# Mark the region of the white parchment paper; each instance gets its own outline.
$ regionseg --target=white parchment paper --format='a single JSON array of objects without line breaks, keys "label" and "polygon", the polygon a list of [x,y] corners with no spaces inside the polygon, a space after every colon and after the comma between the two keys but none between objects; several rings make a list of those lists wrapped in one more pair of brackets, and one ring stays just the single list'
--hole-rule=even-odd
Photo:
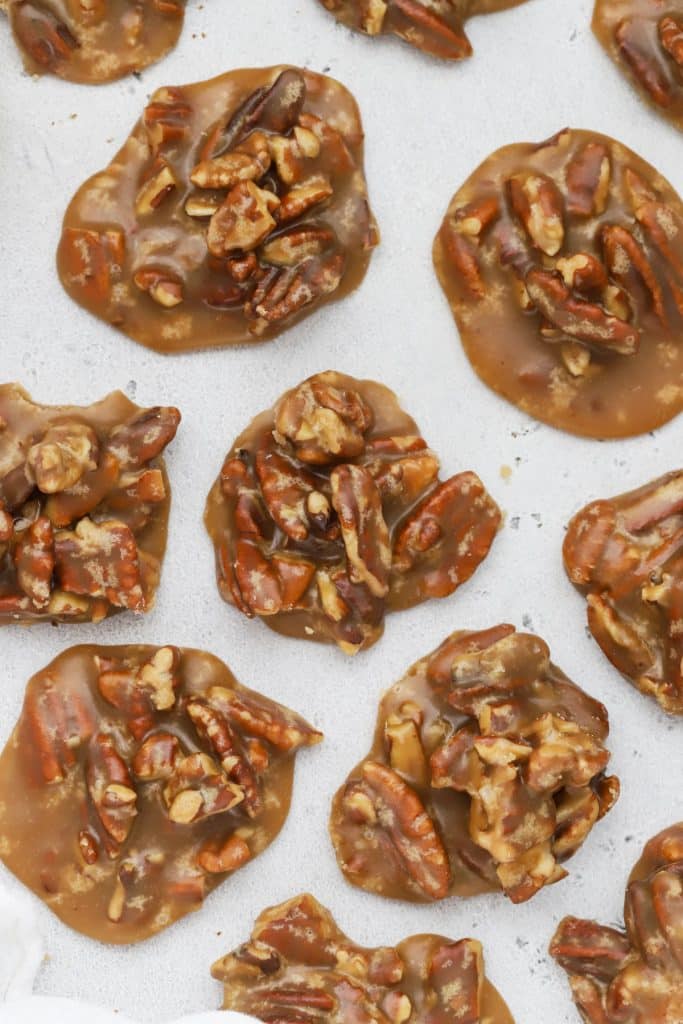
[{"label": "white parchment paper", "polygon": [[[566,520],[589,499],[624,491],[680,464],[682,419],[638,440],[602,443],[576,439],[534,422],[482,386],[469,367],[431,265],[431,243],[451,194],[490,151],[514,141],[543,139],[566,125],[611,133],[649,159],[682,191],[681,136],[638,101],[589,33],[592,0],[533,0],[514,10],[469,23],[476,56],[457,67],[431,60],[397,41],[370,41],[339,27],[315,0],[190,0],[184,36],[174,54],[139,77],[96,89],[25,76],[4,21],[0,18],[0,380],[19,380],[41,401],[86,403],[119,386],[141,404],[176,403],[185,418],[167,459],[174,490],[168,551],[156,608],[147,618],[119,617],[100,626],[0,630],[0,744],[18,716],[26,680],[67,645],[83,642],[152,642],[204,647],[225,660],[244,683],[291,705],[327,734],[324,744],[299,756],[291,815],[278,841],[209,898],[204,908],[154,939],[131,948],[108,948],[76,935],[35,901],[49,956],[38,979],[41,994],[79,997],[142,1021],[157,1022],[220,1006],[220,986],[209,977],[210,963],[246,937],[259,910],[307,889],[322,900],[353,939],[368,944],[392,943],[413,932],[434,931],[456,938],[472,934],[484,941],[489,975],[505,996],[519,1024],[579,1024],[564,976],[546,956],[547,944],[559,919],[568,912],[619,922],[625,878],[645,839],[683,815],[681,722],[672,721],[625,683],[586,634],[584,603],[563,575],[560,550]],[[339,78],[355,91],[365,120],[369,192],[384,238],[362,287],[345,301],[326,308],[280,339],[265,346],[163,357],[138,346],[72,304],[60,287],[53,263],[64,207],[84,178],[106,165],[126,136],[154,87],[199,80],[238,66],[297,63]],[[456,628],[480,628],[505,620],[536,631],[549,642],[555,662],[610,709],[614,769],[623,779],[622,799],[569,864],[569,878],[516,909],[500,895],[421,906],[384,901],[347,886],[336,866],[326,827],[331,796],[369,746],[379,697],[409,666]],[[286,640],[221,603],[214,585],[212,551],[201,521],[205,496],[233,439],[252,417],[305,376],[329,368],[382,380],[394,389],[442,459],[444,473],[475,469],[506,512],[507,524],[475,578],[452,598],[389,617],[384,638],[370,651],[351,660],[331,648]],[[0,878],[10,889],[19,887],[3,868]]]}]

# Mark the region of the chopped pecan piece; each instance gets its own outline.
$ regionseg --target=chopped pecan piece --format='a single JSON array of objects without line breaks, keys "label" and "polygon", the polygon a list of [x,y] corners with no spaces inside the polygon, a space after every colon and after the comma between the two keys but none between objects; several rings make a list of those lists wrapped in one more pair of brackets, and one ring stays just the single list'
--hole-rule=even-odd
[{"label": "chopped pecan piece", "polygon": [[610,755],[604,745],[608,730],[606,709],[573,684],[550,661],[548,647],[532,634],[517,634],[510,625],[476,633],[457,633],[408,671],[403,680],[386,693],[381,703],[373,748],[334,797],[330,829],[340,868],[351,883],[385,896],[421,901],[441,899],[450,894],[466,896],[489,889],[501,889],[515,903],[530,899],[543,885],[555,883],[567,874],[561,865],[579,848],[598,819],[605,815],[619,795],[618,779],[604,775]]},{"label": "chopped pecan piece", "polygon": [[9,0],[6,6],[16,42],[21,52],[26,69],[33,74],[51,73],[72,82],[98,84],[120,78],[132,72],[137,72],[160,59],[175,46],[181,32],[184,18],[185,0],[159,0],[141,5],[132,0],[111,4],[103,0],[83,0],[55,5],[43,0]]},{"label": "chopped pecan piece", "polygon": [[[271,412],[258,417],[229,452],[206,504],[205,521],[215,546],[218,587],[223,598],[248,616],[261,615],[276,631],[336,643],[348,654],[370,646],[381,635],[385,610],[408,608],[431,597],[445,597],[468,579],[487,554],[502,520],[498,509],[474,473],[463,473],[441,483],[438,460],[390,392],[379,384],[328,372],[315,375],[285,394]],[[483,224],[488,213],[473,209],[470,220]]]},{"label": "chopped pecan piece", "polygon": [[241,686],[222,662],[206,652],[167,646],[153,647],[135,644],[127,647],[80,646],[68,649],[28,683],[23,713],[0,759],[0,859],[71,927],[107,943],[130,943],[149,937],[200,905],[207,894],[233,872],[263,851],[282,829],[290,804],[295,752],[320,741],[322,735],[293,711]]},{"label": "chopped pecan piece", "polygon": [[[165,352],[254,341],[274,336],[315,308],[359,285],[379,236],[369,207],[363,171],[363,132],[356,101],[340,83],[306,70],[279,67],[231,72],[212,81],[155,92],[128,142],[107,169],[83,184],[67,210],[58,256],[59,275],[68,293],[90,311],[146,346]],[[92,214],[105,204],[109,227],[104,230]]]},{"label": "chopped pecan piece", "polygon": [[464,939],[456,942],[433,935],[410,936],[393,948],[366,949],[353,944],[340,930],[329,912],[310,895],[301,895],[263,912],[255,923],[250,940],[212,965],[212,975],[224,985],[224,1009],[244,1012],[264,1021],[294,1021],[306,1024],[330,1019],[345,1024],[405,1024],[409,1019],[434,1024],[512,1024],[512,1018],[501,998],[486,979],[482,947],[476,940]]},{"label": "chopped pecan piece", "polygon": [[69,622],[98,621],[124,608],[139,611],[150,609],[158,583],[170,501],[161,455],[177,430],[181,414],[174,408],[139,409],[117,391],[91,407],[41,406],[33,402],[19,385],[0,385],[0,624],[41,620]]},{"label": "chopped pecan piece", "polygon": [[521,0],[497,0],[493,5],[485,0],[318,0],[321,4],[346,26],[372,36],[392,33],[426,53],[445,60],[458,61],[469,57],[472,53],[472,48],[464,28],[464,22],[469,17],[501,10],[514,5]]},{"label": "chopped pecan piece", "polygon": [[569,524],[563,549],[565,567],[571,581],[587,594],[589,628],[609,660],[646,695],[654,697],[665,710],[672,714],[683,714],[683,647],[680,624],[683,613],[683,471],[674,471],[636,490],[611,499],[594,501],[576,514]]},{"label": "chopped pecan piece", "polygon": [[[601,438],[629,436],[645,432],[670,420],[683,408],[683,351],[678,344],[683,314],[683,203],[672,187],[650,165],[616,141],[596,133],[566,129],[543,143],[509,145],[489,156],[454,195],[435,240],[433,254],[436,271],[451,306],[465,350],[475,370],[492,389],[538,419],[576,434]],[[633,0],[604,0],[620,10]],[[641,0],[660,9],[659,0]]]},{"label": "chopped pecan piece", "polygon": [[593,921],[567,917],[560,924],[550,945],[550,953],[568,974],[574,1000],[587,1024],[636,1024],[641,1021],[650,1024],[666,1024],[683,1018],[683,970],[680,939],[683,915],[680,893],[683,876],[683,824],[678,823],[661,832],[647,843],[627,885],[624,912],[625,930],[620,930],[600,925]]}]

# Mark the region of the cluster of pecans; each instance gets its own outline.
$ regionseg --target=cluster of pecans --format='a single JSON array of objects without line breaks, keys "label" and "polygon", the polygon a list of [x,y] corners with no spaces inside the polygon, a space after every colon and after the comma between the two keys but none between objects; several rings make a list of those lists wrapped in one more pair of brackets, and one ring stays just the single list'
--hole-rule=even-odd
[{"label": "cluster of pecans", "polygon": [[[629,436],[663,424],[683,408],[683,389],[677,384],[683,360],[678,345],[683,323],[683,204],[673,188],[648,164],[616,141],[596,133],[567,129],[539,145],[519,144],[503,148],[486,160],[454,196],[435,242],[434,261],[473,366],[488,385],[540,419],[571,432],[596,437]],[[492,336],[482,344],[481,333]]]},{"label": "cluster of pecans", "polygon": [[[502,625],[477,633],[456,633],[414,667],[382,698],[373,751],[352,773],[335,798],[330,828],[342,871],[353,884],[383,895],[426,901],[499,887],[515,903],[526,901],[542,888],[567,876],[560,863],[570,858],[619,796],[619,780],[604,774],[610,756],[604,745],[608,730],[606,710],[572,683],[550,661],[548,646],[536,635],[516,633],[513,626]],[[463,796],[445,800],[447,793]]]},{"label": "cluster of pecans", "polygon": [[0,390],[0,623],[40,621],[98,621],[120,610],[147,611],[153,604],[164,550],[170,498],[161,454],[175,435],[181,416],[173,407],[139,409],[117,392],[91,408],[43,407],[36,405],[19,385],[1,385]]},{"label": "cluster of pecans", "polygon": [[409,607],[429,598],[447,596],[468,579],[485,557],[500,526],[500,512],[476,475],[467,471],[440,482],[438,460],[386,387],[333,372],[313,376],[285,394],[272,411],[257,418],[231,449],[207,502],[206,522],[215,546],[218,583],[223,598],[249,617],[260,616],[273,628],[311,639],[334,641],[349,654],[370,646],[381,636],[385,611]]},{"label": "cluster of pecans", "polygon": [[[282,828],[289,805],[294,755],[298,749],[320,742],[321,735],[291,710],[239,685],[222,661],[205,652],[171,647],[118,647],[71,647],[29,682],[22,716],[0,762],[0,846],[5,863],[67,923],[100,940],[119,943],[145,939],[197,907],[223,879],[264,850]],[[24,795],[24,803],[10,799],[17,787]],[[30,822],[40,821],[39,834]]]},{"label": "cluster of pecans", "polygon": [[314,72],[285,67],[231,72],[209,82],[156,90],[128,141],[107,170],[88,180],[73,198],[65,217],[57,262],[64,285],[76,301],[143,344],[164,351],[252,341],[273,336],[316,307],[357,286],[379,237],[369,206],[362,166],[362,129],[355,101],[341,84]]},{"label": "cluster of pecans", "polygon": [[512,1024],[512,1017],[485,976],[482,946],[471,938],[453,942],[435,935],[411,936],[394,947],[367,949],[352,943],[337,926],[330,913],[307,893],[263,912],[255,923],[250,940],[215,963],[211,974],[224,985],[225,1008],[248,1013],[263,1021],[295,1021],[304,1024],[325,1020],[356,1024],[373,1021],[385,1024],[403,1024],[410,1020],[441,1024],[467,1024],[495,1020],[496,1024]]},{"label": "cluster of pecans", "polygon": [[683,824],[679,823],[663,831],[647,843],[627,885],[624,909],[625,930],[600,925],[594,921],[567,917],[560,924],[550,946],[551,954],[568,974],[573,998],[587,1024],[617,1024],[635,1022],[651,1024],[672,1024],[683,1019],[683,961],[680,943],[681,887],[683,876]]}]

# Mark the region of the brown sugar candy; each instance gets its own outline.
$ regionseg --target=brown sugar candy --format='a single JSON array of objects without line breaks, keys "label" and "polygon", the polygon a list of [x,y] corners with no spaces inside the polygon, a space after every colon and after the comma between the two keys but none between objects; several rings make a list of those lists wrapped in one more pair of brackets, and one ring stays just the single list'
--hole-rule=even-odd
[{"label": "brown sugar candy", "polygon": [[666,712],[683,715],[683,469],[668,474],[638,489],[614,498],[594,501],[579,512],[570,522],[563,546],[564,564],[570,580],[586,594],[589,628],[609,660],[644,693],[656,699]]},{"label": "brown sugar candy", "polygon": [[500,511],[473,472],[464,472],[441,482],[438,459],[422,438],[414,421],[401,409],[395,395],[384,386],[331,371],[313,376],[284,395],[274,408],[258,416],[232,446],[207,501],[205,521],[215,547],[218,586],[223,598],[249,617],[260,616],[275,631],[300,638],[336,643],[349,654],[372,645],[382,635],[385,612],[408,608],[431,597],[446,597],[468,579],[485,557],[501,523]]},{"label": "brown sugar candy", "polygon": [[78,303],[144,345],[165,353],[271,338],[325,302],[347,295],[361,283],[378,236],[368,202],[362,163],[363,133],[358,107],[350,93],[335,80],[293,67],[235,71],[199,84],[157,90],[123,148],[107,169],[88,180],[79,190],[66,211],[57,265],[64,287]]},{"label": "brown sugar candy", "polygon": [[596,0],[592,24],[593,31],[605,50],[617,66],[626,73],[644,98],[679,128],[683,130],[683,0]]},{"label": "brown sugar candy", "polygon": [[222,662],[207,652],[171,647],[133,645],[122,647],[79,646],[68,649],[29,681],[21,717],[0,759],[0,856],[6,865],[67,924],[86,935],[109,943],[128,943],[147,938],[193,910],[231,873],[263,851],[278,834],[288,814],[296,750],[319,742],[322,736],[292,711],[240,685]]},{"label": "brown sugar candy", "polygon": [[601,438],[629,436],[649,431],[673,418],[683,407],[683,204],[671,186],[647,163],[618,142],[597,133],[567,129],[543,144],[516,144],[497,151],[482,164],[454,196],[434,244],[434,265],[454,314],[467,355],[479,377],[497,393],[538,419],[575,434]]},{"label": "brown sugar candy", "polygon": [[214,964],[211,974],[224,985],[224,1009],[247,1013],[266,1022],[309,1024],[323,1020],[343,1024],[402,1024],[411,1020],[423,1024],[514,1024],[512,1016],[499,994],[486,978],[481,944],[472,938],[455,941],[435,935],[414,935],[395,946],[367,949],[352,943],[341,931],[329,912],[310,895],[301,895],[263,912],[257,919],[249,941]]},{"label": "brown sugar candy", "polygon": [[97,621],[122,610],[145,612],[153,606],[165,548],[171,494],[161,454],[175,435],[181,415],[174,407],[139,408],[117,391],[90,407],[40,406],[17,384],[0,385],[0,625],[19,622],[30,623],[42,620],[65,622]]},{"label": "brown sugar candy", "polygon": [[51,73],[72,82],[94,84],[112,81],[132,72],[136,72],[159,60],[175,46],[183,26],[186,0],[0,0],[0,10],[6,10],[15,39],[27,71],[32,74]]},{"label": "brown sugar candy", "polygon": [[600,925],[595,921],[566,917],[560,924],[550,946],[550,953],[568,974],[573,998],[586,1024],[675,1024],[683,1020],[683,951],[680,944],[683,931],[683,906],[680,893],[683,876],[683,822],[663,831],[647,843],[627,885],[624,910],[625,930]]},{"label": "brown sugar candy", "polygon": [[457,632],[413,667],[381,700],[373,747],[334,797],[329,828],[341,870],[352,884],[383,896],[425,902],[501,889],[516,904],[567,875],[561,864],[572,856],[619,796],[619,779],[605,774],[610,755],[604,744],[608,734],[607,712],[551,663],[548,646],[537,635],[518,633],[510,624],[476,632]]},{"label": "brown sugar candy", "polygon": [[461,60],[472,55],[472,47],[464,29],[465,20],[476,15],[492,13],[519,5],[526,0],[319,0],[342,24],[371,36],[382,34],[396,35],[421,50],[436,57],[449,60]]}]

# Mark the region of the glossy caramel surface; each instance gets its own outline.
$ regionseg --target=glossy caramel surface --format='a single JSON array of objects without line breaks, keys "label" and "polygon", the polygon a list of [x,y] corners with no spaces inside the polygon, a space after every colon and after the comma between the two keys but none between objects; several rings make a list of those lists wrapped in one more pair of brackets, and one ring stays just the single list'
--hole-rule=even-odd
[{"label": "glossy caramel surface", "polygon": [[205,82],[156,90],[130,137],[108,167],[85,182],[66,210],[57,261],[62,284],[76,301],[141,344],[166,353],[270,339],[323,303],[343,296],[360,285],[378,236],[369,207],[363,169],[363,131],[356,101],[343,85],[321,74],[284,67],[233,71]]},{"label": "glossy caramel surface", "polygon": [[295,713],[240,685],[225,664],[211,654],[197,650],[139,645],[104,647],[85,645],[68,649],[29,681],[21,717],[0,758],[0,855],[6,866],[72,928],[101,941],[119,944],[143,940],[196,908],[227,875],[262,852],[276,837],[288,814],[296,749],[319,742],[322,736]]},{"label": "glossy caramel surface", "polygon": [[477,374],[491,389],[535,418],[571,433],[597,438],[628,437],[651,430],[675,417],[683,406],[683,205],[671,185],[650,165],[620,143],[591,131],[566,130],[544,143],[509,145],[490,156],[454,195],[433,247],[435,269],[452,309],[465,351]]}]

